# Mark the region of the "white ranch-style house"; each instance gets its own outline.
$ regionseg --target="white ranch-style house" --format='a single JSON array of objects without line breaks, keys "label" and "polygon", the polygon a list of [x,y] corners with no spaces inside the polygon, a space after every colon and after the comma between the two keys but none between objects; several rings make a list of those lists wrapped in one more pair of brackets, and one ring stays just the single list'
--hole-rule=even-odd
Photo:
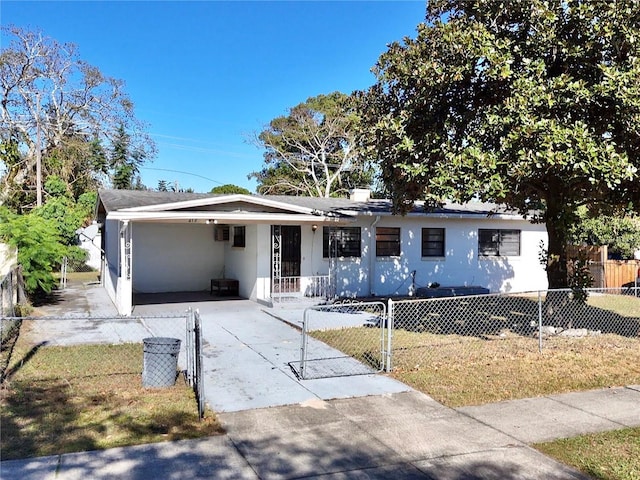
[{"label": "white ranch-style house", "polygon": [[520,215],[502,210],[495,205],[472,202],[464,205],[448,205],[426,214],[419,204],[406,216],[392,215],[390,201],[371,199],[368,190],[355,190],[349,199],[282,196],[224,195],[145,191],[100,190],[96,217],[102,229],[103,273],[104,285],[121,314],[131,315],[136,293],[208,291],[212,294],[230,294],[269,304],[287,297],[303,296],[358,297],[412,295],[431,284],[446,286],[480,286],[491,292],[513,292],[547,289],[546,274],[539,261],[539,249],[547,244],[545,225],[531,223]]}]

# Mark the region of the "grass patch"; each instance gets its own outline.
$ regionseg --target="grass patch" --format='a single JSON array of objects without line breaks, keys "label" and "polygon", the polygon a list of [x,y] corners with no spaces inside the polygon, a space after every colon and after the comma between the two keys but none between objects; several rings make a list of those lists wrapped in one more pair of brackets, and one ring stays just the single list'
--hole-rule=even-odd
[{"label": "grass patch", "polygon": [[[592,293],[586,305],[569,301],[568,295],[538,306],[537,297],[522,295],[461,297],[411,302],[396,302],[394,307],[393,360],[391,376],[451,407],[475,405],[514,399],[640,383],[640,298],[627,295],[615,295]],[[379,328],[360,327],[313,331],[312,335],[344,353],[369,364],[368,359],[378,359],[381,346]],[[544,338],[541,353],[536,332],[540,310],[543,314],[543,325],[560,327],[559,331],[566,329],[582,330],[581,337],[551,336]]]},{"label": "grass patch", "polygon": [[[87,271],[85,272],[67,272],[66,277],[68,284],[77,284],[98,283],[100,279],[100,271]],[[53,275],[56,280],[60,280],[61,275],[59,272],[55,272]]]},{"label": "grass patch", "polygon": [[584,435],[567,439],[562,439],[551,442],[532,445],[545,454],[553,457],[562,462],[571,466],[596,479],[603,480],[630,480],[640,478],[640,427],[607,432]]},{"label": "grass patch", "polygon": [[[431,396],[438,401],[450,407],[477,405],[506,400],[640,383],[640,339],[610,334],[580,338],[554,337],[546,340],[543,353],[539,353],[537,339],[513,334],[477,337],[451,334],[447,335],[401,330],[394,330],[393,345],[393,367],[391,376]],[[379,348],[379,332],[375,329],[359,327],[313,332],[313,336],[358,359],[374,357]]]},{"label": "grass patch", "polygon": [[575,339],[555,338],[547,343],[542,354],[538,350],[537,340],[519,337],[494,339],[454,336],[424,345],[416,345],[416,340],[411,332],[403,332],[394,338],[396,349],[392,376],[414,387],[427,393],[440,402],[452,407],[485,404],[499,401],[638,383],[640,379],[640,347],[638,340],[612,335]]},{"label": "grass patch", "polygon": [[204,421],[199,420],[193,391],[180,376],[172,388],[150,389],[142,387],[142,344],[59,346],[31,345],[20,336],[14,348],[0,393],[0,405],[2,409],[0,448],[4,460],[100,449],[178,439],[195,438],[223,433],[214,415],[208,411]]},{"label": "grass patch", "polygon": [[591,293],[587,300],[587,305],[601,309],[605,311],[614,313],[624,317],[639,318],[640,316],[640,300],[638,297],[627,295],[600,295]]}]

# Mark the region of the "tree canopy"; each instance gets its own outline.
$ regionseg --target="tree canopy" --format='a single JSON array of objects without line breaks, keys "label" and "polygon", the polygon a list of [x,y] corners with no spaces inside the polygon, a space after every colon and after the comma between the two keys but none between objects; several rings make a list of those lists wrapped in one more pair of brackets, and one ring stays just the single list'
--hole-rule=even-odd
[{"label": "tree canopy", "polygon": [[570,233],[571,242],[577,245],[607,246],[609,257],[617,259],[633,259],[640,248],[640,218],[636,215],[603,215],[591,218],[585,208],[578,212],[581,220],[571,228]]},{"label": "tree canopy", "polygon": [[360,95],[366,144],[379,161],[383,180],[391,191],[396,209],[402,213],[414,200],[424,199],[429,207],[448,199],[467,201],[475,198],[505,204],[524,213],[537,211],[532,220],[545,222],[549,236],[546,264],[550,288],[567,286],[566,247],[569,227],[576,222],[579,206],[587,206],[593,214],[638,208],[640,201],[639,176],[640,156],[640,3],[636,0],[601,1],[591,0],[516,0],[509,2],[489,0],[434,0],[428,3],[425,23],[418,25],[417,37],[391,44],[375,65],[376,85]]},{"label": "tree canopy", "polygon": [[0,239],[18,248],[18,259],[23,269],[26,291],[33,296],[50,292],[55,285],[53,271],[58,269],[64,256],[77,260],[86,260],[86,251],[77,246],[77,230],[87,223],[87,219],[92,216],[97,197],[97,192],[84,192],[76,201],[69,192],[64,181],[52,174],[45,184],[45,203],[25,214],[17,214],[4,206],[0,206]]},{"label": "tree canopy", "polygon": [[249,195],[252,193],[248,189],[232,184],[226,184],[218,186],[211,189],[210,193],[217,194],[242,194]]},{"label": "tree canopy", "polygon": [[59,266],[64,256],[83,261],[87,253],[77,246],[76,232],[93,214],[97,187],[110,181],[116,188],[140,188],[138,169],[143,162],[155,153],[155,147],[134,115],[132,102],[124,91],[124,82],[106,76],[97,68],[81,60],[74,44],[62,44],[37,32],[10,26],[2,26],[2,48],[0,52],[0,228],[0,239],[18,247],[18,259],[23,268],[26,287],[30,294],[48,293],[56,285],[52,273]]},{"label": "tree canopy", "polygon": [[136,179],[139,175],[140,166],[144,163],[147,154],[144,149],[133,146],[131,137],[127,132],[124,125],[120,124],[116,130],[114,136],[109,154],[109,164],[113,172],[111,180],[112,186],[116,189],[134,189],[136,184]]},{"label": "tree canopy", "polygon": [[255,178],[258,182],[257,191],[262,194],[278,194],[322,197],[345,196],[351,188],[369,186],[372,176],[371,167],[363,159],[356,147],[356,129],[359,119],[350,96],[339,92],[313,97],[290,109],[289,114],[273,119],[270,123],[257,137],[258,144],[265,149],[263,170],[249,174],[249,178]]},{"label": "tree canopy", "polygon": [[120,128],[125,129],[132,152],[144,152],[143,158],[151,158],[155,151],[154,143],[146,134],[141,123],[134,117],[133,104],[124,90],[124,82],[104,75],[98,68],[82,60],[74,44],[62,44],[37,32],[4,25],[1,29],[5,46],[0,52],[0,143],[4,167],[1,178],[0,201],[14,207],[28,208],[33,207],[37,184],[37,169],[42,171],[41,188],[49,175],[55,175],[67,183],[69,190],[76,198],[88,189],[94,189],[109,178],[110,167],[103,145],[112,144]]}]

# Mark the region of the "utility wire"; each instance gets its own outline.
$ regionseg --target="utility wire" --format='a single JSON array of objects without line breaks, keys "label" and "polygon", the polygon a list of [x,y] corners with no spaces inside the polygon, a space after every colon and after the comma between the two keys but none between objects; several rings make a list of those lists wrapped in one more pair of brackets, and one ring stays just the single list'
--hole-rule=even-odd
[{"label": "utility wire", "polygon": [[144,170],[148,170],[163,171],[188,175],[195,176],[220,185],[224,185],[224,183],[218,181],[198,174],[196,174],[189,172],[177,170],[151,167],[142,167],[139,169]]}]

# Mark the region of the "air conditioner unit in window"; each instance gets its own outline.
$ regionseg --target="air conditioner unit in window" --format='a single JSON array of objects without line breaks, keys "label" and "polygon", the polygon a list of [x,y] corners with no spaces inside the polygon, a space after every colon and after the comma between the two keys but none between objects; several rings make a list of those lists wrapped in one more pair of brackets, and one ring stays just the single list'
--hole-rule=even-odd
[{"label": "air conditioner unit in window", "polygon": [[229,226],[225,225],[221,225],[223,226],[216,226],[214,232],[214,237],[215,241],[229,241],[230,235],[230,230]]}]

